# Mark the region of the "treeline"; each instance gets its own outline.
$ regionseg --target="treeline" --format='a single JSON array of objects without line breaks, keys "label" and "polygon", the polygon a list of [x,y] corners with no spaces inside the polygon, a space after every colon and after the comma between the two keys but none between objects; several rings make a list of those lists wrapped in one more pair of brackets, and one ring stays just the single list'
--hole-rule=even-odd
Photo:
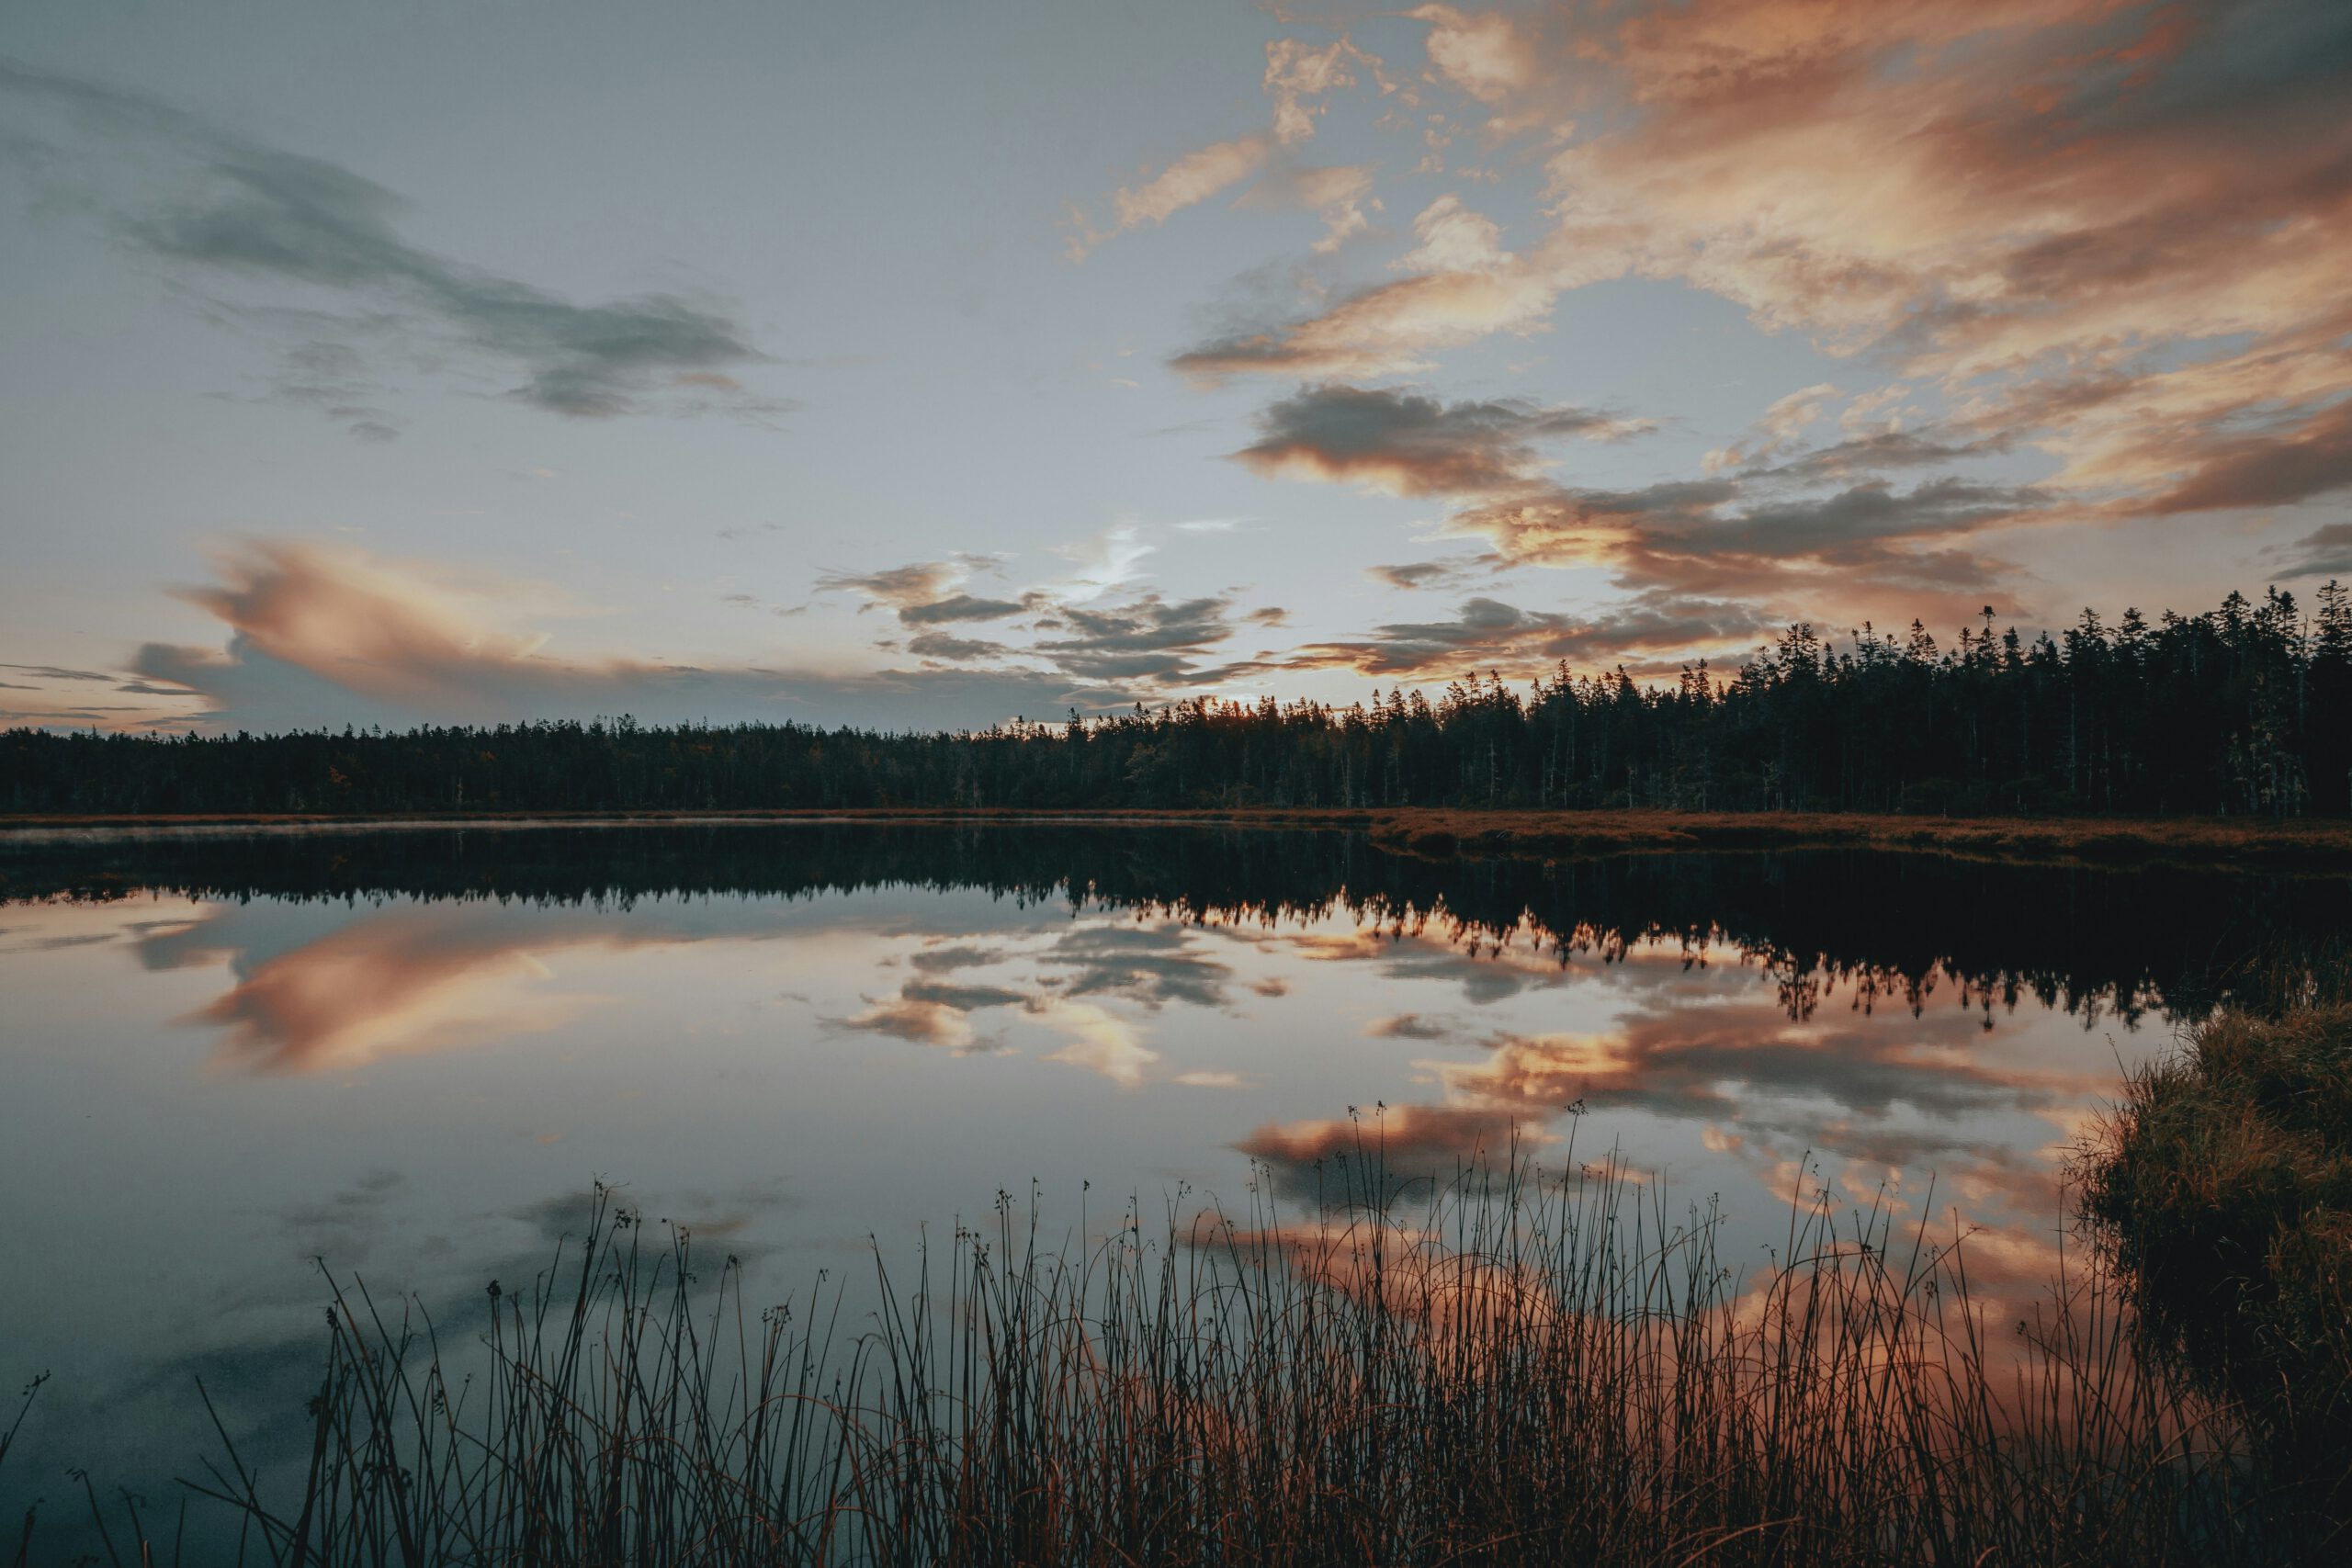
[{"label": "treeline", "polygon": [[1917,621],[1904,637],[1865,628],[1838,647],[1797,625],[1726,679],[1697,662],[1670,687],[1561,668],[1521,689],[1490,673],[1464,675],[1435,697],[1396,689],[1353,705],[1197,699],[1103,717],[1013,723],[957,734],[894,734],[792,724],[649,728],[620,720],[269,735],[134,737],[16,729],[0,736],[0,810],[38,813],[605,811],[878,807],[1510,807],[1829,810],[1962,814],[2107,812],[2293,816],[2352,811],[2352,592],[2331,581],[2310,614],[2275,588],[2256,604],[2234,592],[2214,612],[2148,620],[2133,609],[2110,627],[2090,610],[2061,636],[2024,640],[1988,612],[1945,649]]}]

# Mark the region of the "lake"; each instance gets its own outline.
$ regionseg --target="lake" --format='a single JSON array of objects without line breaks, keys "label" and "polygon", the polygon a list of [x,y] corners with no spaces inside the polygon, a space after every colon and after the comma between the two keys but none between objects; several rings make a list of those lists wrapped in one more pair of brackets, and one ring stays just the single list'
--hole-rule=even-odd
[{"label": "lake", "polygon": [[211,1450],[198,1380],[254,1461],[304,1443],[326,1292],[313,1260],[443,1313],[532,1277],[582,1223],[593,1181],[741,1262],[754,1299],[804,1295],[819,1275],[852,1280],[1009,1197],[1058,1233],[1099,1233],[1134,1195],[1150,1213],[1267,1195],[1305,1213],[1374,1184],[1393,1195],[1515,1140],[1537,1162],[1620,1160],[1675,1211],[1720,1197],[1736,1258],[1783,1235],[1792,1195],[1820,1190],[1969,1238],[1978,1280],[2030,1294],[2056,1269],[2066,1159],[2132,1068],[2221,1001],[2291,996],[2352,934],[2352,895],[2341,879],[2010,867],[1916,853],[1657,854],[1555,863],[1391,856],[1348,832],[1068,824],[693,823],[18,831],[0,851],[0,1186],[13,1200],[0,1272],[0,1378],[53,1373],[0,1486],[9,1519],[37,1493],[58,1516],[80,1506],[68,1464],[176,1506],[169,1478]]}]

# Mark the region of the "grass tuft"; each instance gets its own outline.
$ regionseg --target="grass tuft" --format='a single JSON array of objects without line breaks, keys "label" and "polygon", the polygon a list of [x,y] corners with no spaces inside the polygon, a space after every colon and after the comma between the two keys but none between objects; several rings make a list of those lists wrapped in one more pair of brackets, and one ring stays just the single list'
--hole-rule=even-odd
[{"label": "grass tuft", "polygon": [[2340,1504],[2352,1504],[2352,1007],[2306,1009],[2274,1019],[2224,1012],[2191,1032],[2184,1051],[2137,1073],[2088,1172],[2084,1205],[2139,1291],[2139,1308],[2152,1335],[2194,1377],[2239,1399],[2268,1440],[2333,1483]]}]

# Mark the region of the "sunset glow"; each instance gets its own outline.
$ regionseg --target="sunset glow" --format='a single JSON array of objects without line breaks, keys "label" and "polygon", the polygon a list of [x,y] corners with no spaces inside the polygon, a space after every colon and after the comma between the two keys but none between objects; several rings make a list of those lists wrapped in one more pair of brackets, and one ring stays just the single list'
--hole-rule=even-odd
[{"label": "sunset glow", "polygon": [[[614,715],[957,727],[1204,694],[1356,698],[1390,682],[1739,660],[1784,624],[1954,626],[1988,604],[2025,630],[2275,584],[2303,593],[2352,564],[2340,503],[2352,477],[2352,141],[2345,16],[2330,4],[1637,2],[1312,13],[1188,6],[1116,21],[1080,6],[935,18],[910,33],[878,15],[566,18],[567,65],[521,101],[476,89],[538,51],[536,7],[405,30],[304,7],[226,46],[192,11],[141,18],[37,6],[0,39],[0,194],[20,215],[5,245],[12,569],[0,592],[6,715],[34,724],[220,728]],[[424,131],[407,85],[430,78],[451,95]],[[860,130],[879,83],[909,108]]]}]

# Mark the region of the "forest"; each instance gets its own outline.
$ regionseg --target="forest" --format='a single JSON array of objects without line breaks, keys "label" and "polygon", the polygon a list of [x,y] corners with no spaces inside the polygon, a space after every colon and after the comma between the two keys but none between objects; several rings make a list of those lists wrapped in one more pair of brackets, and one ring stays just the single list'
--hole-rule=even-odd
[{"label": "forest", "polygon": [[628,717],[368,731],[140,735],[16,728],[0,734],[0,812],[21,814],[328,813],[785,809],[1517,807],[1884,812],[1946,815],[2173,814],[2288,817],[2352,811],[2352,592],[2331,581],[2307,609],[2274,587],[2257,603],[2233,592],[2217,609],[2193,615],[2127,612],[2110,626],[2090,609],[2062,634],[2026,640],[1987,611],[1945,647],[1917,621],[1901,637],[1866,626],[1836,643],[1798,624],[1729,673],[1692,662],[1672,684],[1560,667],[1521,686],[1492,671],[1466,671],[1435,696],[1397,687],[1352,705],[1197,697],[1105,715],[1021,719],[961,733],[900,733],[787,723],[645,727]]}]

